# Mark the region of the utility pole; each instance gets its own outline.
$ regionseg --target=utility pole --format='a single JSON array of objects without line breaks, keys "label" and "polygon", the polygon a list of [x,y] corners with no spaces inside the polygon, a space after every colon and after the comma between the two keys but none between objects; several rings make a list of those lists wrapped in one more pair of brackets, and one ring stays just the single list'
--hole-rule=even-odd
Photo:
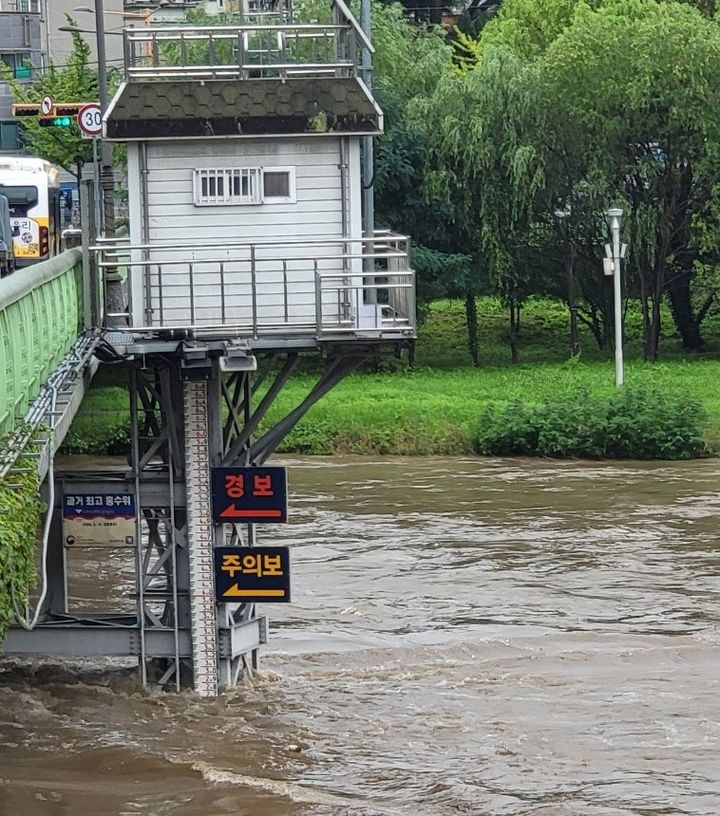
[{"label": "utility pole", "polygon": [[[112,163],[112,149],[110,144],[104,137],[101,141],[101,159],[100,184],[102,191],[103,232],[106,237],[113,237],[115,233],[114,190],[114,173]],[[105,37],[103,0],[94,0],[96,24],[96,42],[98,62],[98,79],[100,103],[103,116],[107,113],[109,105]],[[124,312],[124,301],[121,277],[115,269],[106,269],[104,281],[105,285],[105,300],[107,312],[115,313]],[[117,319],[107,319],[107,325],[117,325]]]}]

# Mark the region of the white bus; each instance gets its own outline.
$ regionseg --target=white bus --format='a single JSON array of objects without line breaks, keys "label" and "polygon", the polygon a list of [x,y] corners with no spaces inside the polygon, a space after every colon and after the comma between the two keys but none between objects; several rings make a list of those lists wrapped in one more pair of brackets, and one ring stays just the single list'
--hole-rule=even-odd
[{"label": "white bus", "polygon": [[0,192],[8,201],[16,267],[26,266],[59,254],[61,250],[60,171],[44,159],[21,156],[0,156]]}]

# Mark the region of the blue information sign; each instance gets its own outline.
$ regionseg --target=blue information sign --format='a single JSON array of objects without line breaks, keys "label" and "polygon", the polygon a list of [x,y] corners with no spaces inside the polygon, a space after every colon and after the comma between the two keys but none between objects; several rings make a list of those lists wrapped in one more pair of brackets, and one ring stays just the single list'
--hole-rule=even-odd
[{"label": "blue information sign", "polygon": [[63,498],[63,520],[64,538],[66,546],[110,546],[115,547],[134,546],[135,542],[136,508],[134,495],[129,493],[102,493],[94,494],[64,493]]},{"label": "blue information sign", "polygon": [[218,548],[214,549],[215,565],[215,583],[216,599],[217,603],[244,602],[281,603],[290,601],[290,559],[288,547],[243,547],[239,548]]},{"label": "blue information sign", "polygon": [[287,488],[286,469],[282,467],[249,467],[245,468],[212,468],[212,501],[213,519],[215,523],[285,523],[287,519]]}]

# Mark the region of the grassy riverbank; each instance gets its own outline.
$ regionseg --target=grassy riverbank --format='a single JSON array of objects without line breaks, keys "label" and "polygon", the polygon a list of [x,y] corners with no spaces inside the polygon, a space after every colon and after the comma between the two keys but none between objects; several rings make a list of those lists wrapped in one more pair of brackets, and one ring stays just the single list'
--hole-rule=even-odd
[{"label": "grassy riverbank", "polygon": [[[463,303],[454,300],[433,303],[419,333],[415,370],[411,371],[395,360],[387,361],[388,373],[362,373],[349,378],[318,403],[286,439],[281,451],[310,454],[354,453],[365,454],[448,455],[481,452],[593,456],[656,456],[673,458],[720,451],[720,314],[708,315],[704,328],[709,350],[705,355],[686,355],[673,335],[662,338],[662,363],[646,364],[640,360],[641,316],[633,303],[626,313],[627,388],[619,398],[614,388],[612,350],[599,350],[588,328],[581,330],[582,359],[567,360],[567,309],[561,302],[530,300],[523,312],[520,345],[520,364],[512,365],[506,335],[506,316],[500,304],[489,298],[479,299],[481,368],[469,367]],[[83,404],[62,449],[69,453],[124,453],[129,447],[129,414],[126,388],[113,380],[122,369],[105,368]],[[281,393],[264,427],[298,404],[315,381],[311,372],[296,376]],[[667,314],[664,325],[673,326]]]},{"label": "grassy riverbank", "polygon": [[[576,406],[610,398],[614,393],[612,364],[606,361],[572,362],[448,370],[423,369],[381,374],[358,374],[347,379],[320,401],[286,439],[282,451],[307,454],[372,453],[419,455],[472,453],[476,450],[484,414],[492,406],[502,409],[520,399],[528,406]],[[690,362],[678,361],[649,365],[637,361],[629,363],[626,376],[629,389],[650,389],[634,408],[630,423],[651,429],[656,422],[657,406],[653,402],[660,398],[670,400],[682,421],[682,405],[701,403],[708,417],[700,421],[702,436],[715,449],[720,441],[720,361],[700,360]],[[89,392],[64,446],[66,452],[121,453],[127,446],[127,395],[121,387],[98,387]],[[297,376],[280,396],[267,420],[272,421],[298,403],[314,382],[312,375]]]}]

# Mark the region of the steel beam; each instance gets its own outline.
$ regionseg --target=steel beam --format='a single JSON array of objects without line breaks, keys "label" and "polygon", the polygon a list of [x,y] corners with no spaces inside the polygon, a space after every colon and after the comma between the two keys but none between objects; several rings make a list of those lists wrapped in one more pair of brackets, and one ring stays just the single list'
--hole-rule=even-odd
[{"label": "steel beam", "polygon": [[341,357],[332,362],[310,392],[299,405],[250,447],[248,459],[253,464],[262,464],[274,452],[285,437],[319,399],[327,393],[346,376],[353,371],[363,362],[365,357]]},{"label": "steel beam", "polygon": [[268,626],[266,617],[258,617],[250,620],[235,624],[228,628],[219,630],[219,656],[224,659],[236,659],[256,651],[259,647],[267,642],[267,630]]},{"label": "steel beam", "polygon": [[[33,631],[12,627],[8,631],[4,646],[5,653],[12,654],[75,657],[141,657],[141,633],[138,625],[130,626],[112,625],[102,626],[80,623],[70,623],[54,624],[40,624]],[[145,632],[146,649],[155,657],[173,658],[175,654],[175,634],[173,628],[153,628]],[[180,630],[180,657],[191,657],[191,640],[189,630]]]}]

